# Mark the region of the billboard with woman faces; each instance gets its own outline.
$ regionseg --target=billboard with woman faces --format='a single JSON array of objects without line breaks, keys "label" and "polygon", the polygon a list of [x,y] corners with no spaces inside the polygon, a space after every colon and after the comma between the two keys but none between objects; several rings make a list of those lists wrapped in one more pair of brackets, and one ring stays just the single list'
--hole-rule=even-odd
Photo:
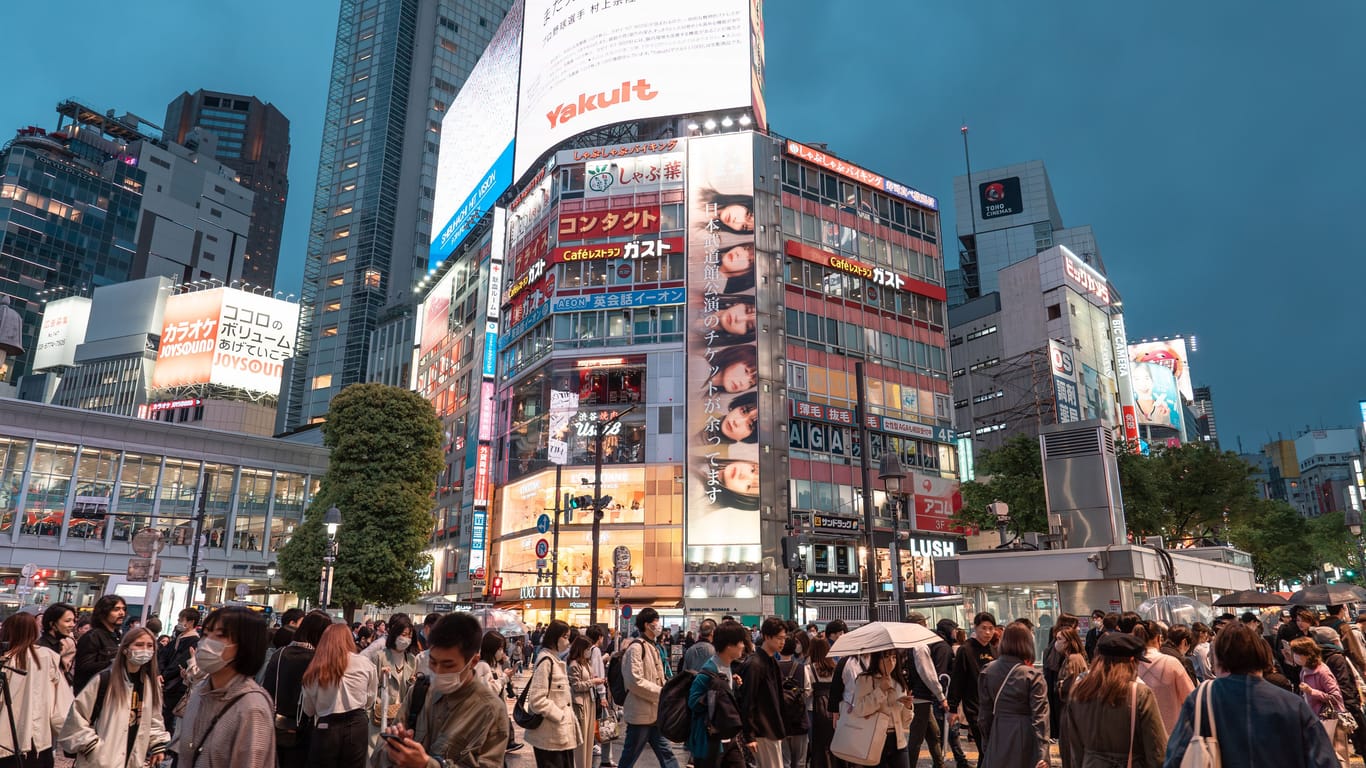
[{"label": "billboard with woman faces", "polygon": [[689,144],[688,331],[686,351],[688,398],[688,470],[687,539],[689,546],[755,544],[760,542],[757,386],[759,351],[756,335],[753,157],[753,136],[743,133],[692,140]]}]

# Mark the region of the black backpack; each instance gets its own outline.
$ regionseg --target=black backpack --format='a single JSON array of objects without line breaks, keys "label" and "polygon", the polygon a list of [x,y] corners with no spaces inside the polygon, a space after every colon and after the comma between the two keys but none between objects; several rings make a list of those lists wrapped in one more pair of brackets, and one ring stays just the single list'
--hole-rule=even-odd
[{"label": "black backpack", "polygon": [[706,699],[707,730],[711,737],[722,740],[734,738],[740,733],[743,727],[743,719],[738,702],[730,687],[729,680],[719,672],[713,673],[707,672],[711,679]]},{"label": "black backpack", "polygon": [[693,682],[698,672],[683,670],[667,681],[661,690],[658,701],[657,726],[664,737],[675,743],[685,743],[690,735],[692,720],[691,712],[688,707],[688,699]]},{"label": "black backpack", "polygon": [[781,711],[785,736],[805,735],[809,729],[806,706],[804,680],[803,675],[806,665],[804,661],[799,662],[793,658],[779,663],[779,667],[783,671],[780,692]]},{"label": "black backpack", "polygon": [[846,656],[840,659],[836,666],[829,690],[827,710],[832,714],[840,714],[840,706],[843,700],[845,691],[844,678],[845,668],[851,657]]},{"label": "black backpack", "polygon": [[624,657],[630,646],[640,641],[634,640],[624,644],[621,650],[611,656],[607,670],[607,681],[613,702],[620,707],[625,705],[628,692],[624,679],[623,666],[625,662]]}]

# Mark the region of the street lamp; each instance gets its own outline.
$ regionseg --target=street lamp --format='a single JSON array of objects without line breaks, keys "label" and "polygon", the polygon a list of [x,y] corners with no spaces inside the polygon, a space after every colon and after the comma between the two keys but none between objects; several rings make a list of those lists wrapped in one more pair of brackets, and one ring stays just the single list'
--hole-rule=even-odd
[{"label": "street lamp", "polygon": [[[906,472],[897,455],[891,451],[885,450],[880,460],[879,477],[888,496],[893,528],[889,548],[889,558],[893,574],[893,585],[894,599],[898,613],[898,621],[903,620],[906,615],[906,609],[904,583],[899,545],[901,533],[901,521],[900,510],[902,503],[902,484],[906,477]],[[911,565],[914,569],[914,557]]]},{"label": "street lamp", "polygon": [[267,599],[267,603],[269,603],[271,595],[273,595],[273,579],[277,573],[277,561],[270,561],[267,566],[266,571],[268,578]]},{"label": "street lamp", "polygon": [[622,418],[636,408],[632,405],[609,419],[597,422],[595,433],[595,478],[593,502],[592,545],[591,557],[592,561],[590,595],[590,626],[597,625],[599,592],[600,530],[603,515],[602,502],[602,487],[603,439],[608,427],[614,423],[619,423]]},{"label": "street lamp", "polygon": [[996,517],[998,525],[998,532],[1000,539],[999,549],[1003,549],[1007,548],[1007,542],[1009,518],[1009,505],[1004,502],[996,501],[987,505],[988,512],[992,514]]},{"label": "street lamp", "polygon": [[1356,509],[1347,509],[1344,514],[1344,521],[1353,539],[1357,556],[1357,566],[1355,570],[1359,572],[1366,571],[1366,552],[1363,552],[1361,535],[1363,530],[1363,520],[1361,512]]},{"label": "street lamp", "polygon": [[336,538],[338,529],[341,523],[341,514],[336,506],[331,506],[325,514],[324,521],[328,539],[324,557],[324,566],[322,574],[320,592],[320,607],[325,610],[330,602],[334,572],[334,565],[337,554],[337,543]]}]

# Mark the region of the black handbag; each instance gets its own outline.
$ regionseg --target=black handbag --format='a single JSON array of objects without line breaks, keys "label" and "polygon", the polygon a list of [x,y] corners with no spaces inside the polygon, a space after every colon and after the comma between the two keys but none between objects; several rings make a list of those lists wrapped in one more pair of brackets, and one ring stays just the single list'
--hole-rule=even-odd
[{"label": "black handbag", "polygon": [[[543,657],[533,668],[532,674],[517,699],[513,712],[513,719],[516,724],[526,730],[533,730],[539,727],[543,721],[543,715],[537,713],[529,712],[526,707],[526,699],[529,688],[533,681],[536,673],[536,669],[542,661],[549,661],[548,657]],[[548,685],[553,682],[553,663],[552,663]]]}]

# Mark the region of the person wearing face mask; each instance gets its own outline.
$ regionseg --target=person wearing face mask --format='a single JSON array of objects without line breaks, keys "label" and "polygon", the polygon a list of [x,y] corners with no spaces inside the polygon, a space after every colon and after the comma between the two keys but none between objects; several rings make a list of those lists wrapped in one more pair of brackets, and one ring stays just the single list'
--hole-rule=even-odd
[{"label": "person wearing face mask", "polygon": [[[503,768],[509,734],[506,703],[476,679],[475,671],[479,658],[483,631],[478,621],[469,613],[447,614],[428,631],[428,663],[432,673],[432,682],[421,702],[414,701],[418,686],[406,697],[395,724],[386,729],[385,748],[377,752],[371,763],[372,768],[457,768]],[[416,712],[412,730],[407,727],[410,710]]]},{"label": "person wearing face mask", "polygon": [[240,605],[216,609],[204,620],[201,639],[195,649],[194,662],[205,677],[191,689],[189,701],[173,742],[178,768],[256,768],[273,764],[275,753],[274,706],[268,694],[252,677],[263,663],[269,641],[266,621],[258,614]]},{"label": "person wearing face mask", "polygon": [[128,766],[160,765],[171,737],[164,727],[161,713],[162,693],[158,680],[155,634],[145,628],[133,628],[126,633],[120,645],[116,659],[110,668],[94,677],[81,691],[71,707],[60,735],[61,746],[67,752],[76,754],[75,768],[124,768]]},{"label": "person wearing face mask", "polygon": [[396,614],[389,623],[387,634],[382,642],[375,642],[383,651],[372,656],[379,687],[370,720],[370,745],[372,751],[379,748],[381,739],[379,734],[396,716],[403,700],[407,695],[417,677],[416,649],[414,644],[415,630],[409,618],[402,614]]},{"label": "person wearing face mask", "polygon": [[193,651],[200,639],[198,631],[201,615],[197,609],[188,608],[179,612],[176,628],[178,634],[174,642],[161,651],[158,668],[162,671],[163,700],[163,716],[167,729],[173,731],[175,726],[174,710],[188,693],[189,684],[188,669],[192,660]]},{"label": "person wearing face mask", "polygon": [[51,650],[60,657],[62,670],[69,685],[72,679],[75,651],[75,641],[73,637],[76,621],[75,608],[68,603],[55,603],[45,610],[42,617],[42,631],[37,644]]},{"label": "person wearing face mask", "polygon": [[541,647],[534,662],[526,696],[526,710],[544,717],[539,728],[525,730],[524,740],[533,747],[537,768],[574,768],[574,748],[580,744],[580,735],[574,711],[567,667],[560,657],[569,649],[569,627],[564,621],[556,620],[551,622],[542,635]]},{"label": "person wearing face mask", "polygon": [[316,720],[310,742],[309,764],[317,766],[338,766],[342,768],[363,768],[368,750],[366,726],[366,712],[372,710],[376,699],[378,673],[374,665],[357,654],[355,644],[348,628],[342,624],[333,624],[325,630],[313,658],[302,679],[302,706],[304,714]]},{"label": "person wearing face mask", "polygon": [[[54,652],[38,643],[38,623],[33,615],[21,612],[6,618],[0,628],[0,637],[5,643],[0,662],[4,667],[3,676],[7,684],[15,733],[0,726],[0,755],[6,756],[0,765],[19,765],[14,756],[16,742],[25,766],[52,766],[54,757],[52,748],[72,700],[71,690],[60,668],[60,659]],[[4,715],[0,715],[0,722],[4,722]]]}]

